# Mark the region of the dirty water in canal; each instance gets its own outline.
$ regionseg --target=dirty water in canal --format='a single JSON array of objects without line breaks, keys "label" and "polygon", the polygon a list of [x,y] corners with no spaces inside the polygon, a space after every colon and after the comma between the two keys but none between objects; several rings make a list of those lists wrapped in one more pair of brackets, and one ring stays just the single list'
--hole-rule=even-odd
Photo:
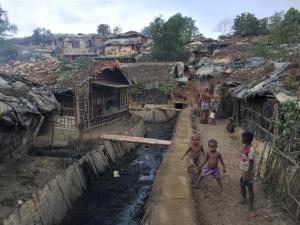
[{"label": "dirty water in canal", "polygon": [[[65,218],[61,225],[138,225],[143,215],[143,208],[151,191],[151,187],[154,181],[156,172],[162,160],[163,156],[167,149],[167,146],[141,144],[122,160],[118,161],[115,166],[103,174],[101,178],[93,183],[87,192],[83,194],[81,198],[75,203],[74,207],[71,211]],[[170,140],[176,119],[172,120],[164,123],[145,123],[145,137]],[[113,170],[117,170],[121,173],[119,178],[113,178]]]}]

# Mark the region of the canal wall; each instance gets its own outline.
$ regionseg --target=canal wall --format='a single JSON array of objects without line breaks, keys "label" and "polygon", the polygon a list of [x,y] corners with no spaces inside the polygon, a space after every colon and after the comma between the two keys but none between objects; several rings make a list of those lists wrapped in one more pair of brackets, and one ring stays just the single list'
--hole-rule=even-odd
[{"label": "canal wall", "polygon": [[164,122],[168,121],[176,116],[178,113],[177,111],[164,109],[150,108],[142,108],[140,109],[131,109],[130,112],[132,114],[141,118],[142,118],[143,121],[148,122]]},{"label": "canal wall", "polygon": [[[124,143],[114,143],[109,141],[103,142],[105,143],[95,145],[94,150],[89,152],[71,165],[61,174],[58,175],[40,190],[32,194],[32,198],[19,205],[19,207],[11,214],[6,218],[0,222],[1,225],[53,225],[60,224],[62,220],[70,209],[72,209],[74,203],[82,194],[87,189],[88,185],[96,179],[108,168],[113,165],[118,158],[122,158],[128,152],[136,146],[134,144]],[[125,135],[140,136],[140,137],[144,136],[144,130],[143,121],[139,121],[134,127],[123,134]]]},{"label": "canal wall", "polygon": [[164,157],[159,169],[157,172],[155,182],[152,188],[151,194],[145,208],[145,214],[141,223],[143,225],[149,225],[153,224],[158,225],[197,225],[197,218],[192,197],[191,188],[191,183],[190,178],[187,173],[185,161],[181,160],[181,157],[188,148],[191,136],[193,132],[192,121],[192,117],[193,109],[188,108],[185,109],[179,114],[172,139],[172,143]]}]

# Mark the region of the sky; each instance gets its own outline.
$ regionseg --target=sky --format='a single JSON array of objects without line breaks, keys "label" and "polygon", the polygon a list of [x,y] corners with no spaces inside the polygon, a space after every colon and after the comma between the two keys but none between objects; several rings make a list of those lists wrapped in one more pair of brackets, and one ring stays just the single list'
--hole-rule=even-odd
[{"label": "sky", "polygon": [[195,20],[200,32],[206,36],[215,38],[219,35],[215,30],[219,21],[229,18],[234,19],[235,16],[244,12],[249,12],[253,13],[259,18],[270,17],[275,11],[288,10],[291,6],[300,10],[300,0],[0,0],[1,7],[7,11],[10,22],[18,26],[18,33],[15,35],[20,37],[32,34],[32,30],[38,27],[44,27],[51,30],[54,33],[68,33],[72,34],[83,33],[96,33],[97,25],[102,23],[109,24],[112,28],[116,26],[120,26],[123,32],[131,30],[141,31],[143,27],[147,26],[157,16],[162,15],[165,19],[179,12],[183,15],[191,17]]}]

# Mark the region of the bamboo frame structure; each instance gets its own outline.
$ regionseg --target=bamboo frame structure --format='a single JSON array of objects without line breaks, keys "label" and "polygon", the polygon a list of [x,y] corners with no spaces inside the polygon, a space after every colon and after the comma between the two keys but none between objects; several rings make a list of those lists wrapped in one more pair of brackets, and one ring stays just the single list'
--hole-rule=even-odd
[{"label": "bamboo frame structure", "polygon": [[[280,112],[280,108],[277,103],[273,103],[273,117],[268,118],[262,114],[259,107],[255,109],[249,105],[242,110],[248,112],[245,114],[249,118],[241,117],[242,123],[243,124],[253,123],[247,127],[252,127],[254,134],[264,141],[265,143],[261,156],[260,156],[257,173],[257,179],[267,191],[271,193],[273,198],[278,201],[281,207],[298,223],[300,222],[300,151],[295,151],[295,143],[298,143],[300,139],[300,132],[299,134],[300,125],[299,121],[295,122],[294,128],[292,133],[282,149],[278,149],[275,141],[280,135],[280,131],[277,131],[276,124],[280,118],[279,116]],[[268,121],[268,127],[262,126],[261,120]]]}]

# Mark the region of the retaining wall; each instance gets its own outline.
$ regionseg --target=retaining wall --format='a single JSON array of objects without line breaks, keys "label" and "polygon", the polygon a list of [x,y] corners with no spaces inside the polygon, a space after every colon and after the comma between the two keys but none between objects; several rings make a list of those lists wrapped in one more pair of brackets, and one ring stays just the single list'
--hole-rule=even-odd
[{"label": "retaining wall", "polygon": [[[119,143],[115,143],[107,141],[102,144],[96,145],[95,149],[84,156],[66,169],[63,174],[58,175],[53,179],[42,189],[36,193],[33,193],[32,198],[23,204],[10,215],[2,221],[2,225],[55,225],[60,223],[75,202],[87,188],[91,179],[97,178],[110,166],[118,159],[135,147],[135,144]],[[141,121],[135,125],[135,127],[125,133],[125,135],[140,136],[144,136],[144,131],[143,122]]]},{"label": "retaining wall", "polygon": [[148,109],[144,108],[146,109],[132,110],[130,110],[130,113],[137,116],[141,117],[143,121],[148,122],[165,122],[175,117],[175,116],[178,112],[171,110],[153,109]]},{"label": "retaining wall", "polygon": [[192,123],[192,115],[193,109],[187,108],[182,111],[179,115],[174,133],[172,139],[172,143],[164,157],[161,166],[157,172],[156,177],[151,194],[146,206],[146,212],[141,223],[143,225],[148,225],[152,224],[157,225],[194,225],[198,224],[192,196],[190,184],[191,184],[190,178],[187,173],[185,161],[181,160],[181,157],[188,148],[191,136],[193,132]]}]

